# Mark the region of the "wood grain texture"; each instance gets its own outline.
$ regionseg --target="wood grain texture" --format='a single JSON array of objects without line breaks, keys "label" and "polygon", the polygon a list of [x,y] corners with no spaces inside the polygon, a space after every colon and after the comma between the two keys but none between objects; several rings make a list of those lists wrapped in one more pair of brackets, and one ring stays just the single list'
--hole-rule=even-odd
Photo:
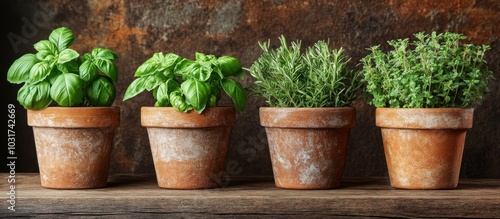
[{"label": "wood grain texture", "polygon": [[[391,188],[386,178],[345,178],[340,188],[328,190],[292,190],[276,188],[271,177],[232,177],[228,185],[222,188],[197,190],[173,190],[159,188],[153,175],[120,175],[110,176],[108,187],[100,189],[76,190],[62,190],[41,188],[39,175],[35,173],[21,173],[16,176],[16,212],[8,211],[5,201],[0,212],[0,217],[37,216],[52,218],[65,218],[69,216],[84,217],[129,218],[201,217],[206,218],[247,217],[255,218],[274,217],[285,217],[289,218],[300,217],[314,218],[329,217],[391,217],[466,218],[500,218],[500,179],[469,179],[460,181],[458,188],[453,190],[402,190]],[[2,180],[2,190],[7,190],[6,180]],[[3,172],[0,177],[6,179],[8,175]]]}]

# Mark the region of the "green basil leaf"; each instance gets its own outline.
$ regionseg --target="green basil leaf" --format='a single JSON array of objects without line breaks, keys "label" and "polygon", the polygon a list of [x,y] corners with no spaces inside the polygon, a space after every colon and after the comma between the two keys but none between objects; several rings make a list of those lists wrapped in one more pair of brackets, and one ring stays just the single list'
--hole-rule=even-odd
[{"label": "green basil leaf", "polygon": [[136,79],[128,86],[123,99],[124,101],[133,97],[144,91],[146,89],[145,87],[145,83],[147,79],[142,77]]},{"label": "green basil leaf", "polygon": [[169,103],[171,102],[166,102],[156,101],[154,105],[154,107],[170,107],[173,106]]},{"label": "green basil leaf", "polygon": [[79,71],[80,63],[84,63],[83,62],[79,62],[79,60],[78,59],[74,59],[68,62],[64,63],[64,65],[68,71],[68,72],[77,73]]},{"label": "green basil leaf", "polygon": [[175,91],[175,90],[179,90],[180,92],[180,88],[181,82],[180,84],[177,80],[173,79],[169,79],[164,83],[167,85],[168,91],[169,93]]},{"label": "green basil leaf", "polygon": [[197,62],[188,59],[184,59],[178,63],[175,67],[175,72],[177,76],[181,76],[183,80],[187,80],[192,78],[197,80],[200,81],[206,81],[210,78],[212,71],[211,64],[207,62],[203,63],[203,65]]},{"label": "green basil leaf", "polygon": [[156,63],[152,62],[146,62],[144,63],[138,67],[134,75],[136,77],[146,76],[151,75],[155,73],[159,70],[160,66]]},{"label": "green basil leaf", "polygon": [[116,90],[114,85],[108,78],[101,76],[100,76],[85,87],[85,93],[87,98],[89,102],[92,106],[111,106],[115,98],[116,94]]},{"label": "green basil leaf", "polygon": [[61,27],[52,31],[50,35],[49,36],[49,41],[56,45],[58,51],[62,51],[66,49],[73,44],[74,40],[74,36],[73,31],[66,27]]},{"label": "green basil leaf", "polygon": [[48,63],[44,62],[38,62],[31,68],[29,76],[29,81],[34,84],[38,83],[46,79],[49,74],[50,74],[52,69]]},{"label": "green basil leaf", "polygon": [[210,107],[214,107],[218,105],[217,104],[218,100],[216,96],[211,94],[208,101],[207,105]]},{"label": "green basil leaf", "polygon": [[50,95],[54,101],[55,101],[61,106],[65,107],[76,106],[80,105],[83,101],[84,92],[83,91],[83,83],[77,74],[69,73],[65,73],[58,76],[52,86],[50,91]]},{"label": "green basil leaf", "polygon": [[59,64],[63,64],[75,59],[79,57],[79,53],[74,50],[70,49],[66,49],[62,51],[61,51],[58,57],[57,63],[58,62]]},{"label": "green basil leaf", "polygon": [[85,53],[85,54],[79,57],[78,61],[81,63],[82,63],[87,60],[91,60],[95,58],[91,55],[93,54],[87,53]]},{"label": "green basil leaf", "polygon": [[43,81],[43,82],[36,84],[25,83],[18,91],[17,99],[22,106],[26,109],[36,110],[40,110],[46,108],[51,104],[52,100],[50,96],[50,86],[49,82]]},{"label": "green basil leaf", "polygon": [[163,69],[166,69],[171,68],[173,71],[173,69],[178,62],[182,60],[182,58],[181,57],[177,55],[172,53],[169,53],[165,55],[162,64],[161,64]]},{"label": "green basil leaf", "polygon": [[206,81],[209,83],[211,90],[211,95],[214,95],[216,98],[216,102],[220,101],[222,88],[221,83],[221,79],[218,74],[214,74],[211,79],[208,80],[210,81]]},{"label": "green basil leaf", "polygon": [[62,73],[58,68],[52,68],[51,72],[47,78],[50,84],[52,85],[55,81]]},{"label": "green basil leaf", "polygon": [[31,67],[32,68],[36,63],[40,62],[34,54],[25,54],[13,62],[13,63],[8,70],[7,76],[7,80],[11,83],[17,84],[25,82],[29,80]]},{"label": "green basil leaf", "polygon": [[220,56],[217,61],[221,71],[224,76],[228,77],[230,76],[234,76],[242,78],[244,76],[242,66],[239,60],[233,57],[227,56]]},{"label": "green basil leaf", "polygon": [[156,91],[155,99],[160,102],[162,103],[166,103],[169,102],[169,96],[168,87],[166,83],[162,83],[158,88]]},{"label": "green basil leaf", "polygon": [[207,70],[201,67],[200,68],[194,69],[188,74],[184,74],[182,78],[183,78],[183,80],[191,79],[195,79],[199,81],[207,81],[210,76],[211,71],[207,71]]},{"label": "green basil leaf", "polygon": [[34,44],[34,48],[39,52],[45,51],[49,53],[50,54],[55,55],[59,53],[59,52],[57,49],[56,45],[48,40],[40,40],[40,41]]},{"label": "green basil leaf", "polygon": [[213,66],[213,71],[217,73],[219,77],[220,78],[222,78],[226,77],[222,72],[219,66],[217,64]]},{"label": "green basil leaf", "polygon": [[94,48],[92,51],[92,56],[96,58],[105,59],[113,61],[118,59],[118,56],[113,52],[109,49],[103,48]]},{"label": "green basil leaf", "polygon": [[174,79],[169,78],[169,79],[160,85],[156,91],[156,95],[155,97],[158,101],[163,102],[169,102],[169,98],[168,100],[170,93],[171,93],[175,91],[180,91],[180,83],[178,82]]},{"label": "green basil leaf", "polygon": [[200,63],[201,62],[210,62],[216,60],[217,60],[217,59],[215,55],[210,55],[212,54],[207,55],[203,53],[200,52],[196,52],[195,55],[195,60]]},{"label": "green basil leaf", "polygon": [[200,81],[207,81],[211,76],[212,71],[212,67],[211,64],[207,64],[209,65],[201,65],[201,67],[199,69],[195,69],[193,72],[193,78],[194,78]]},{"label": "green basil leaf", "polygon": [[170,103],[174,109],[175,109],[181,112],[186,112],[192,109],[192,105],[191,107],[184,99],[182,95],[182,91],[173,91],[175,92],[171,92],[169,98],[170,99]]},{"label": "green basil leaf", "polygon": [[51,61],[57,57],[52,54],[48,52],[44,51],[42,52],[37,52],[36,54],[36,58],[42,61],[42,60],[45,61]]},{"label": "green basil leaf", "polygon": [[176,78],[175,77],[175,76],[172,69],[166,69],[162,72],[164,77],[170,79]]},{"label": "green basil leaf", "polygon": [[196,52],[195,55],[195,60],[198,61],[207,61],[207,57],[204,53],[198,52]]},{"label": "green basil leaf", "polygon": [[156,88],[162,83],[164,82],[164,75],[161,73],[156,73],[158,74],[148,76],[147,75],[146,80],[144,84],[146,90],[150,91]]},{"label": "green basil leaf", "polygon": [[110,60],[97,58],[95,61],[96,66],[105,74],[111,78],[115,83],[117,82],[118,78],[117,70],[115,64]]},{"label": "green basil leaf", "polygon": [[157,90],[156,91],[155,99],[163,103],[168,103],[169,101],[169,97],[170,93],[174,91],[178,91],[180,88],[180,83],[178,82],[174,79],[168,79],[167,81],[159,85]]},{"label": "green basil leaf", "polygon": [[34,48],[39,52],[36,55],[38,59],[43,60],[49,59],[47,57],[51,58],[56,57],[59,52],[55,44],[47,40],[42,40],[34,44]]},{"label": "green basil leaf", "polygon": [[164,59],[165,57],[162,52],[158,52],[154,54],[153,55],[150,59],[149,58],[146,62],[160,63],[164,62]]},{"label": "green basil leaf", "polygon": [[245,92],[244,89],[241,84],[229,78],[224,78],[221,80],[221,84],[224,90],[230,97],[233,101],[236,107],[241,113],[245,110],[247,102],[247,97]]},{"label": "green basil leaf", "polygon": [[217,57],[215,55],[209,54],[210,55],[206,55],[206,60],[212,62],[217,60]]},{"label": "green basil leaf", "polygon": [[175,72],[176,76],[181,76],[183,80],[186,80],[194,77],[191,75],[194,73],[192,72],[199,70],[201,67],[202,66],[198,63],[194,61],[185,58],[178,62],[174,69],[174,74]]},{"label": "green basil leaf", "polygon": [[70,73],[70,72],[67,66],[63,64],[56,64],[56,68],[62,73]]},{"label": "green basil leaf", "polygon": [[90,60],[86,60],[80,65],[79,70],[80,77],[83,81],[87,82],[92,80],[98,76],[98,67]]},{"label": "green basil leaf", "polygon": [[[46,55],[42,60],[42,61],[46,61],[50,63],[54,63],[57,62],[57,57],[53,55],[49,54],[50,55]],[[37,52],[37,57],[40,56],[42,56],[40,52],[38,54]]]},{"label": "green basil leaf", "polygon": [[210,93],[210,87],[207,83],[199,81],[195,79],[190,79],[186,81],[185,81],[181,84],[181,88],[186,98],[186,102],[190,104],[197,112],[201,114],[201,113],[206,107],[207,103]]}]

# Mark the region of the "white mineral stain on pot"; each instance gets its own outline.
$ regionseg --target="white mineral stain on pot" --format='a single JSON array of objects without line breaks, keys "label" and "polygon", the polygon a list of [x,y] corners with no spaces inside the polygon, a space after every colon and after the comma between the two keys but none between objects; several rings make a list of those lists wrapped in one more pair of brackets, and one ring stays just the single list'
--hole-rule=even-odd
[{"label": "white mineral stain on pot", "polygon": [[321,171],[317,164],[314,163],[300,171],[300,182],[304,184],[308,184],[321,182],[324,181],[322,177],[321,176]]},{"label": "white mineral stain on pot", "polygon": [[311,160],[311,155],[313,152],[313,150],[311,150],[311,142],[310,142],[304,146],[307,150],[303,149],[298,152],[296,157],[295,164],[298,167],[300,183],[305,184],[310,184],[312,183],[319,178],[320,178],[320,171],[318,167],[319,163],[317,160]]},{"label": "white mineral stain on pot", "polygon": [[416,124],[420,124],[425,128],[444,126],[453,127],[457,127],[461,124],[460,119],[459,119],[452,117],[447,116],[435,115],[430,114],[425,116],[419,117],[414,116],[413,114],[407,115],[408,114],[404,114],[402,115],[403,119],[403,124],[406,125]]},{"label": "white mineral stain on pot", "polygon": [[[110,154],[112,141],[105,135],[113,135],[113,129],[101,129],[96,132],[96,129],[75,129],[53,128],[41,128],[33,127],[36,133],[37,156],[39,161],[41,180],[43,184],[52,187],[58,187],[63,184],[62,189],[67,186],[76,188],[85,187],[97,179],[105,177],[103,180],[107,180],[106,176],[107,172],[108,159]],[[101,172],[94,172],[95,169],[101,169]],[[64,184],[66,182],[73,182],[76,184]]]},{"label": "white mineral stain on pot", "polygon": [[338,159],[334,155],[330,153],[337,145],[336,141],[325,142],[326,145],[320,144],[324,141],[319,141],[317,140],[323,138],[325,134],[327,135],[330,133],[318,132],[311,132],[307,134],[307,141],[305,145],[304,144],[304,149],[300,150],[297,162],[298,167],[300,167],[299,171],[300,173],[300,183],[305,184],[322,184],[327,182],[329,178],[326,174],[328,169],[336,168],[332,166],[332,160]]},{"label": "white mineral stain on pot", "polygon": [[283,119],[288,117],[290,115],[288,115],[289,113],[285,111],[282,111],[279,113],[274,114],[275,117],[273,119],[273,124],[280,124],[283,120]]},{"label": "white mineral stain on pot", "polygon": [[349,125],[350,123],[351,122],[346,119],[338,118],[339,117],[336,117],[332,118],[332,119],[328,121],[328,125],[334,127],[344,127]]},{"label": "white mineral stain on pot", "polygon": [[291,163],[286,157],[280,156],[282,154],[278,154],[281,152],[276,151],[277,154],[274,156],[276,159],[281,165],[285,170],[289,170],[291,167]]},{"label": "white mineral stain on pot", "polygon": [[[168,131],[164,131],[161,129],[153,128],[149,128],[148,133],[153,136],[155,136],[153,142],[157,156],[162,162],[183,161],[190,161],[199,160],[208,155],[209,151],[199,141],[201,139],[206,140],[210,140],[210,138],[206,138],[202,133],[195,134],[194,131],[191,136],[185,134],[183,130],[169,129]],[[210,144],[207,141],[206,144]]]},{"label": "white mineral stain on pot", "polygon": [[[267,139],[271,142],[269,142],[269,146],[271,151],[272,161],[275,162],[284,169],[286,170],[290,170],[292,166],[291,161],[290,163],[290,158],[288,155],[287,149],[283,147],[279,147],[278,145],[281,145],[277,142],[274,142],[274,140],[280,140],[279,136],[288,136],[283,134],[286,133],[282,130],[273,128],[266,128],[267,132],[268,135],[272,136],[276,136],[277,137],[272,137]],[[290,145],[294,143],[293,139],[290,143],[289,139],[283,139],[285,145],[287,145],[292,146]],[[276,167],[276,164],[272,166]]]}]

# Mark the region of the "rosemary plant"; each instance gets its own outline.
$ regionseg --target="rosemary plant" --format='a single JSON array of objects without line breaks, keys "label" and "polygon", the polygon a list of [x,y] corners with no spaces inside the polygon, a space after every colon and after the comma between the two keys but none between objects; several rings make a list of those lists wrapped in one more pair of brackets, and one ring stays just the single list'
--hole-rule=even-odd
[{"label": "rosemary plant", "polygon": [[351,60],[345,56],[343,48],[337,49],[330,49],[328,45],[325,41],[318,41],[313,46],[306,48],[305,53],[301,53],[301,41],[299,40],[288,45],[284,36],[279,37],[281,46],[274,50],[270,49],[270,42],[259,43],[263,53],[252,65],[249,70],[252,77],[255,79],[254,84],[250,89],[253,94],[265,98],[267,103],[271,107],[309,107],[313,108],[322,107],[341,107],[350,105],[358,96],[358,91],[362,84],[360,72],[349,69],[346,64]]},{"label": "rosemary plant", "polygon": [[481,102],[484,96],[489,90],[487,86],[488,80],[493,77],[492,71],[488,70],[487,64],[484,58],[486,52],[491,48],[487,45],[460,44],[467,37],[461,34],[448,32],[439,34],[435,32],[428,34],[421,32],[414,35],[417,40],[410,42],[408,38],[388,41],[388,44],[394,48],[387,52],[383,52],[378,45],[370,48],[371,53],[362,59],[364,79],[366,83],[366,91],[371,97],[369,103],[377,107],[412,108],[423,108],[456,107],[469,108]]}]

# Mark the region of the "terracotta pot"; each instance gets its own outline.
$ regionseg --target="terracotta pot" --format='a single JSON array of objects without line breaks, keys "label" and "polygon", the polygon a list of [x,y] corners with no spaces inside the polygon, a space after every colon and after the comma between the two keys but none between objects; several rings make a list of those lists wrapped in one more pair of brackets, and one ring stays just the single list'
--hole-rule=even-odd
[{"label": "terracotta pot", "polygon": [[156,174],[159,187],[163,188],[178,189],[190,189],[213,188],[221,184],[221,178],[226,156],[226,152],[231,128],[234,124],[236,115],[234,107],[214,107],[206,108],[201,115],[194,111],[186,113],[178,111],[171,107],[141,107],[141,125],[147,128]]},{"label": "terracotta pot", "polygon": [[275,182],[276,186],[280,188],[299,189],[327,189],[339,187],[344,167],[345,153],[350,133],[350,129],[355,125],[355,108],[351,107],[333,108],[286,108],[262,107],[260,110],[260,123],[266,130],[269,146]]},{"label": "terracotta pot", "polygon": [[113,145],[114,130],[120,124],[120,109],[117,107],[49,107],[43,110],[28,110],[27,114],[28,118],[28,125],[32,126],[33,130],[40,173],[41,185],[46,188],[67,189],[80,189],[106,187],[107,183],[109,164],[111,152]]},{"label": "terracotta pot", "polygon": [[409,189],[452,189],[457,187],[458,183],[465,138],[467,129],[472,128],[473,118],[473,109],[449,108],[410,109],[376,108],[376,125],[381,128],[382,137],[389,175],[391,185],[396,188]]}]

